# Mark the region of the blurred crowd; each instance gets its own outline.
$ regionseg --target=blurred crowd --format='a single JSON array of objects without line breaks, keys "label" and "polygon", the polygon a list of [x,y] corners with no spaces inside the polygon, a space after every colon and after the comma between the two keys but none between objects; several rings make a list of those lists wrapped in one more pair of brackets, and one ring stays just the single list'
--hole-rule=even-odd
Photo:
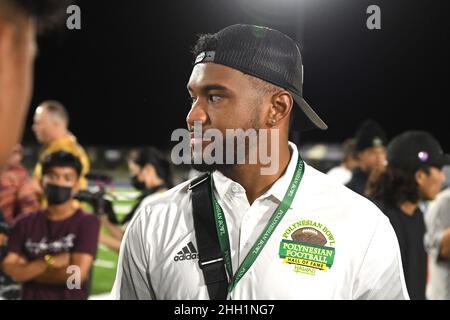
[{"label": "blurred crowd", "polygon": [[[2,249],[2,271],[0,277],[0,294],[5,298],[42,299],[87,299],[89,295],[89,277],[99,243],[118,253],[126,225],[130,222],[142,201],[146,200],[173,187],[170,164],[162,152],[152,147],[133,149],[129,154],[127,161],[130,178],[129,184],[139,192],[135,205],[127,215],[119,221],[115,212],[112,201],[107,199],[104,194],[98,194],[88,190],[88,184],[90,161],[84,149],[77,141],[76,137],[68,130],[69,114],[62,104],[56,101],[44,101],[35,110],[33,128],[37,141],[42,144],[40,155],[31,175],[21,162],[23,149],[21,145],[15,145],[0,172],[0,245]],[[66,285],[68,277],[64,270],[70,265],[76,265],[80,267],[81,290],[70,290]],[[101,227],[105,228],[106,232],[100,232]]]}]

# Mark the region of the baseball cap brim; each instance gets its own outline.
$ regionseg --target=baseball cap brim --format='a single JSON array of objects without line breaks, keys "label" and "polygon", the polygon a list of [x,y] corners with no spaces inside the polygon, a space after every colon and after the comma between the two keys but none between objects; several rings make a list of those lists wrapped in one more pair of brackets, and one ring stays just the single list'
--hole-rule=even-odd
[{"label": "baseball cap brim", "polygon": [[445,154],[437,161],[436,165],[443,167],[444,166],[450,165],[450,156],[449,154]]},{"label": "baseball cap brim", "polygon": [[311,129],[316,128],[323,130],[329,129],[327,125],[318,115],[312,108],[303,98],[300,94],[296,93],[295,91],[289,90],[292,95],[294,100],[301,110],[307,117],[308,121],[306,122],[301,119],[297,119],[293,121],[299,125],[293,125],[302,131]]}]

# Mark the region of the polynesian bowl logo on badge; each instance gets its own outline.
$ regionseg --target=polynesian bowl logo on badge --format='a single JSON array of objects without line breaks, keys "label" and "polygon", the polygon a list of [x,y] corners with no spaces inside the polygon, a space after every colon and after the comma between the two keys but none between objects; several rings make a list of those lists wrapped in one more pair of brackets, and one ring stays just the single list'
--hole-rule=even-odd
[{"label": "polynesian bowl logo on badge", "polygon": [[303,220],[293,223],[283,234],[283,238],[280,244],[279,252],[279,256],[285,263],[293,265],[295,272],[304,273],[310,275],[315,275],[317,271],[328,271],[332,266],[334,262],[335,250],[335,239],[330,230],[322,224],[309,220]]}]

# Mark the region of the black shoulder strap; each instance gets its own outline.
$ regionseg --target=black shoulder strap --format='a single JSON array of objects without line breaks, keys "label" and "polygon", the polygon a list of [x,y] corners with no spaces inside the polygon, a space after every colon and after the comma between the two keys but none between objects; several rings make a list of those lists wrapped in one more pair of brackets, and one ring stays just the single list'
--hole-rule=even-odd
[{"label": "black shoulder strap", "polygon": [[221,251],[215,223],[212,205],[211,193],[210,174],[205,174],[192,181],[189,188],[192,192],[192,200],[194,227],[199,254],[199,265],[202,270],[205,282],[207,286],[210,300],[226,300],[228,288],[228,280],[225,266],[223,256]]}]

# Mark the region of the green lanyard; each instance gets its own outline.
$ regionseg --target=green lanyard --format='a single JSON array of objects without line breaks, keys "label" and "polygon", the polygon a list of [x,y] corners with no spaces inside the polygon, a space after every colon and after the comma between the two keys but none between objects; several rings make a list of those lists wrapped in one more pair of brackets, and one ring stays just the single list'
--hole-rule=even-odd
[{"label": "green lanyard", "polygon": [[[240,280],[249,269],[255,261],[279,223],[290,207],[295,196],[304,173],[304,163],[299,155],[295,172],[287,191],[283,199],[270,219],[264,230],[255,243],[236,272],[233,276],[230,246],[227,227],[224,213],[216,199],[212,191],[212,201],[216,224],[219,242],[224,258],[227,271],[231,279],[231,282],[228,288],[228,292],[232,291]],[[211,190],[214,190],[213,178],[211,180]]]}]

